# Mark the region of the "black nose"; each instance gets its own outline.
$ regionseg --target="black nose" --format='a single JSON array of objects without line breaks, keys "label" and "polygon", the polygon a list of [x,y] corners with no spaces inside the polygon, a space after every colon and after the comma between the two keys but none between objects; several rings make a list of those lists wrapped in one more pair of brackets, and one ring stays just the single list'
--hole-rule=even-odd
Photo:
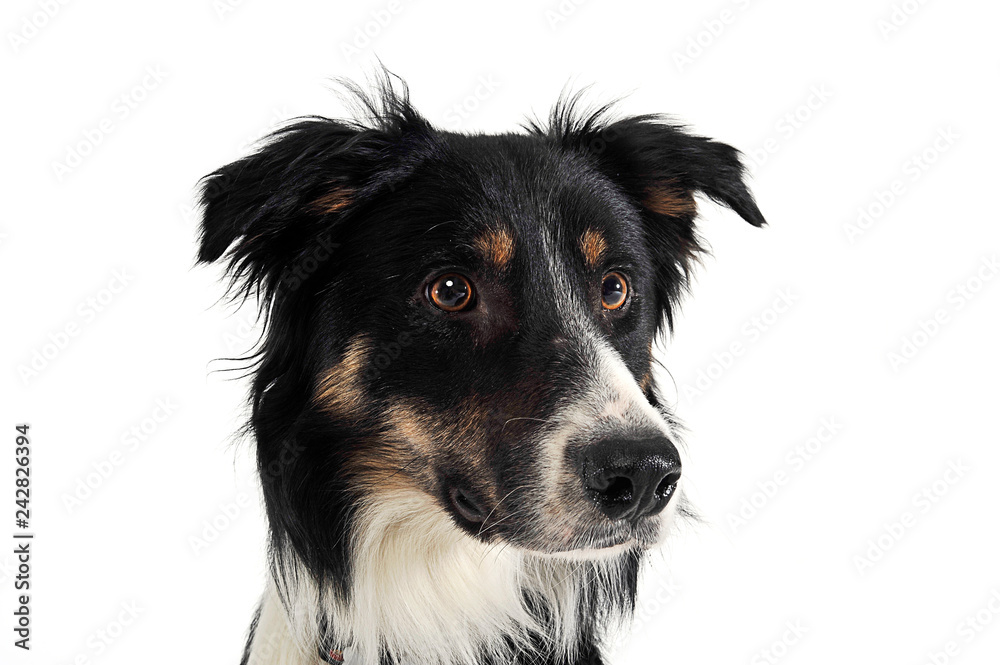
[{"label": "black nose", "polygon": [[677,450],[670,440],[662,436],[641,439],[621,438],[608,438],[586,447],[583,452],[581,473],[585,489],[603,513],[613,520],[627,520],[635,522],[640,518],[657,514],[667,505],[681,476],[681,464]]}]

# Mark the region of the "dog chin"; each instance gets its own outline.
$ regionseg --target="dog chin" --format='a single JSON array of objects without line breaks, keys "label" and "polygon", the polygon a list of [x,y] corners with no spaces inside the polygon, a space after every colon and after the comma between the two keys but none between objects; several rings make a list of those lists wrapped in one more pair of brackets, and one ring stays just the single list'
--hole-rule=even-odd
[{"label": "dog chin", "polygon": [[595,540],[591,539],[585,544],[578,546],[555,546],[551,548],[516,547],[524,553],[542,559],[573,561],[601,561],[615,559],[631,552],[642,552],[657,546],[663,542],[666,529],[662,522],[655,525],[644,525],[639,536],[631,535],[610,536]]},{"label": "dog chin", "polygon": [[591,538],[579,547],[561,545],[551,548],[518,548],[525,552],[540,558],[573,561],[599,561],[613,559],[629,552],[643,552],[658,548],[665,544],[672,531],[671,525],[677,518],[676,512],[682,500],[680,487],[662,513],[652,518],[646,518],[626,534],[609,534],[601,538]]},{"label": "dog chin", "polygon": [[645,548],[640,547],[635,541],[631,539],[620,544],[601,547],[591,547],[551,552],[533,550],[529,551],[531,555],[540,558],[575,562],[608,560],[617,558],[632,550]]}]

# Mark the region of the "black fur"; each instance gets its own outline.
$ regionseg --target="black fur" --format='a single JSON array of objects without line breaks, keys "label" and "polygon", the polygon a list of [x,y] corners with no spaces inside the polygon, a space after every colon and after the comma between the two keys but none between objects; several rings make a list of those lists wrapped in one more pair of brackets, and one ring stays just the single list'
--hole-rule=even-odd
[{"label": "black fur", "polygon": [[247,632],[247,636],[243,654],[241,658],[240,665],[249,665],[251,654],[251,649],[260,617],[261,611],[261,607],[258,605],[253,615],[250,626]]},{"label": "black fur", "polygon": [[[666,215],[648,202],[650,190],[665,187],[682,202],[699,191],[758,226],[765,222],[743,180],[744,170],[733,147],[690,134],[656,115],[611,120],[609,107],[583,113],[579,95],[562,99],[546,123],[529,123],[526,133],[471,136],[436,130],[412,108],[405,91],[385,76],[372,96],[350,85],[363,110],[355,122],[308,117],[276,132],[254,153],[207,175],[202,188],[204,211],[199,259],[206,263],[224,260],[236,295],[256,296],[266,319],[265,333],[253,356],[250,421],[271,533],[272,566],[278,579],[295,573],[285,555],[292,552],[328,593],[350,603],[352,531],[357,507],[372,482],[354,467],[359,454],[387,447],[385,415],[397,399],[421,400],[449,428],[464,414],[476,415],[476,450],[436,449],[433,455],[390,469],[435,498],[449,512],[445,489],[459,484],[487,505],[491,495],[511,497],[493,507],[497,518],[527,510],[535,498],[517,492],[514,482],[536,474],[540,454],[526,445],[587,374],[583,357],[556,339],[572,340],[579,330],[556,315],[563,293],[538,281],[545,261],[543,227],[567,256],[585,228],[597,228],[608,241],[608,265],[629,270],[631,294],[628,309],[620,314],[596,311],[590,331],[614,346],[638,382],[650,371],[650,340],[673,321],[672,310],[686,286],[691,264],[700,250],[692,208]],[[634,603],[640,554],[623,557],[619,584],[587,594],[577,664],[599,663],[600,627],[609,607],[628,613]],[[365,402],[348,418],[327,412],[314,401],[324,373],[343,361],[350,340],[363,333],[375,353],[356,380]],[[429,276],[459,268],[479,275],[490,315],[445,316],[430,309],[420,297]],[[476,261],[474,240],[500,223],[512,232],[517,248],[509,270],[500,277]],[[544,545],[543,525],[496,519],[488,538],[535,549]],[[566,284],[587,299],[594,277],[582,263],[567,267]],[[540,650],[523,661],[559,665],[538,640]],[[478,538],[476,527],[453,515],[456,525]],[[604,532],[597,526],[580,537],[598,541]],[[667,414],[650,385],[646,398]]]}]

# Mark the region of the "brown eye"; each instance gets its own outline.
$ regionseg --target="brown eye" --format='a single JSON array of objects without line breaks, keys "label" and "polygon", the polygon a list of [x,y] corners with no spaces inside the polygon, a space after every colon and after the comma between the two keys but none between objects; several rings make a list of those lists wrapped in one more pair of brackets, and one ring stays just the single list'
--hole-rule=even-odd
[{"label": "brown eye", "polygon": [[456,273],[450,273],[439,277],[428,286],[428,298],[438,308],[447,312],[456,312],[469,308],[473,300],[473,288],[471,282],[465,277]]},{"label": "brown eye", "polygon": [[605,309],[610,310],[616,310],[623,306],[626,301],[628,293],[628,286],[627,281],[624,275],[618,272],[609,272],[604,277],[602,283],[602,304]]}]

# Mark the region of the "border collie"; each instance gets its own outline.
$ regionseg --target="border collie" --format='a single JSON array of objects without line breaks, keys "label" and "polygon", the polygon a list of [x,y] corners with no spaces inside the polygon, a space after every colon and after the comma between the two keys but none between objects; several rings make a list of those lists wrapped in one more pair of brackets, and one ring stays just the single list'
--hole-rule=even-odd
[{"label": "border collie", "polygon": [[614,118],[610,106],[584,111],[579,94],[561,98],[546,121],[530,121],[518,132],[492,135],[452,133],[435,128],[412,107],[404,84],[382,72],[372,93],[345,83],[359,107],[355,120],[303,118],[273,133],[256,152],[221,168],[203,179],[200,262],[224,261],[234,295],[257,298],[266,325],[253,356],[250,422],[270,531],[270,579],[251,628],[242,663],[256,665],[338,662],[367,665],[601,664],[608,637],[633,611],[640,565],[680,516],[689,515],[682,496],[676,420],[658,395],[652,371],[654,338],[672,328],[672,313],[701,249],[694,225],[698,192],[758,227],[765,222],[746,185],[738,151],[654,115]]}]

